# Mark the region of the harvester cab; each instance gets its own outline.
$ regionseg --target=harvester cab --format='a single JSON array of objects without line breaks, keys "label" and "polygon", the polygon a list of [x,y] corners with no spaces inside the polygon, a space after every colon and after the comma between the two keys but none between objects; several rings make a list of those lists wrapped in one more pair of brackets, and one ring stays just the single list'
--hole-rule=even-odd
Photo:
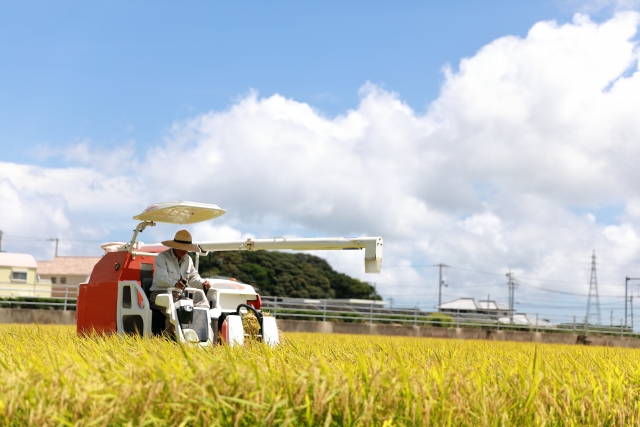
[{"label": "harvester cab", "polygon": [[[196,287],[168,288],[166,294],[159,294],[151,304],[151,294],[156,256],[169,248],[160,244],[147,245],[137,241],[137,236],[149,226],[154,226],[158,223],[191,224],[212,219],[223,215],[225,211],[216,205],[188,202],[168,202],[151,205],[133,219],[141,221],[137,226],[130,242],[116,242],[103,245],[104,255],[94,268],[88,282],[80,285],[77,303],[77,332],[82,335],[95,334],[128,334],[149,337],[163,334],[167,322],[172,325],[172,337],[178,341],[207,346],[220,341],[232,345],[244,344],[245,335],[242,317],[252,312],[258,322],[258,339],[271,346],[279,344],[278,330],[275,318],[263,315],[261,297],[251,285],[241,283],[233,279],[208,279],[212,287],[206,292]],[[365,249],[365,272],[379,274],[382,260],[382,239],[378,237],[291,239],[280,237],[272,239],[252,239],[223,242],[194,242],[201,252],[196,252],[196,265],[199,255],[212,251],[247,250],[332,250]],[[180,293],[180,297],[174,301],[173,292]]]}]

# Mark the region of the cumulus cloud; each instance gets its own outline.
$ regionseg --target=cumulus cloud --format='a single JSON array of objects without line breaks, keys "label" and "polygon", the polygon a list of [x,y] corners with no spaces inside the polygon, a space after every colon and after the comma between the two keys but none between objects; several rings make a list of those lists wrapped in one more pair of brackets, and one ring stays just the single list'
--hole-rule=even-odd
[{"label": "cumulus cloud", "polygon": [[[18,190],[8,178],[0,179],[0,220],[1,228],[6,234],[3,240],[3,250],[10,250],[14,252],[32,253],[38,255],[45,253],[52,245],[47,243],[46,237],[54,237],[47,233],[53,230],[67,231],[70,227],[69,214],[64,198],[55,195],[39,193],[25,193]],[[53,252],[49,251],[51,257]],[[37,236],[38,240],[34,240]]]},{"label": "cumulus cloud", "polygon": [[[313,237],[321,235],[382,235],[386,241],[382,276],[364,276],[361,253],[333,253],[325,255],[338,269],[376,283],[380,292],[402,300],[432,304],[437,275],[428,265],[443,262],[466,270],[447,269],[448,295],[484,296],[494,286],[493,296],[507,295],[503,277],[480,275],[467,270],[504,273],[509,267],[522,277],[562,280],[552,286],[569,292],[586,293],[589,274],[589,257],[593,248],[604,256],[600,278],[610,293],[620,293],[619,283],[625,274],[634,274],[640,249],[640,194],[634,173],[640,153],[640,121],[636,120],[640,105],[639,47],[634,40],[640,21],[640,14],[627,11],[599,24],[577,14],[572,23],[538,22],[524,38],[508,36],[493,41],[446,73],[441,92],[425,114],[417,114],[398,95],[368,83],[361,88],[359,107],[330,119],[309,105],[278,95],[262,97],[252,92],[224,111],[213,111],[175,125],[162,145],[152,148],[143,159],[132,159],[127,144],[115,153],[96,153],[87,142],[69,148],[65,155],[80,165],[52,168],[10,163],[0,163],[0,180],[23,205],[34,197],[55,200],[65,207],[61,219],[41,226],[64,230],[76,215],[117,218],[120,224],[153,201],[188,200],[217,203],[229,212],[214,223],[191,228],[205,239],[259,237],[286,234]],[[607,223],[588,212],[613,203],[623,206],[619,222]],[[545,283],[530,279],[530,294]],[[20,223],[25,227],[36,219],[26,218]],[[161,241],[158,229],[148,233]]]}]

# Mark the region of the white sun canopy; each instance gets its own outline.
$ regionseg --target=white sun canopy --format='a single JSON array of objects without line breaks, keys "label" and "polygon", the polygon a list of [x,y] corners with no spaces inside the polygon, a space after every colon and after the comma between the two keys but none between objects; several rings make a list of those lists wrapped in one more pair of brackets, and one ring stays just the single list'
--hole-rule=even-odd
[{"label": "white sun canopy", "polygon": [[183,201],[178,202],[166,202],[153,204],[149,206],[140,214],[133,217],[134,220],[145,221],[178,224],[190,224],[209,220],[223,215],[226,211],[217,205]]}]

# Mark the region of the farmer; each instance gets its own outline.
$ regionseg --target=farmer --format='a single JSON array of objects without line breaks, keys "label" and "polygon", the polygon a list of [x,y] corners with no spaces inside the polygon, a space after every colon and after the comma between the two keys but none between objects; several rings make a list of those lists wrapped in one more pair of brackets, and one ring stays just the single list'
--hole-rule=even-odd
[{"label": "farmer", "polygon": [[[187,254],[189,252],[200,252],[199,247],[192,243],[192,238],[189,232],[185,230],[181,230],[176,233],[174,240],[163,241],[162,244],[171,248],[157,255],[155,261],[155,270],[151,290],[150,301],[155,304],[156,297],[160,294],[165,294],[168,288],[173,287],[177,288],[181,290],[188,286],[202,289],[206,294],[211,285],[208,280],[203,280],[195,268],[191,259]],[[195,306],[208,308],[209,304],[207,299],[193,303]],[[173,291],[173,300],[177,301],[182,292]],[[167,327],[170,325],[167,317]]]}]

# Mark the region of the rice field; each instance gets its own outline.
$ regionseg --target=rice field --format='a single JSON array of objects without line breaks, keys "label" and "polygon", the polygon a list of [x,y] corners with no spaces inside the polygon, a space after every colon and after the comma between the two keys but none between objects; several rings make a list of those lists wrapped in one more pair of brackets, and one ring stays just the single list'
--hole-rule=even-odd
[{"label": "rice field", "polygon": [[128,337],[78,338],[72,326],[0,325],[0,425],[154,426],[173,425],[250,426],[368,426],[453,425],[457,426],[588,425],[626,426],[640,424],[640,352],[628,349],[501,342],[465,341],[393,337],[304,334],[286,334],[286,343],[275,350],[258,343],[239,348],[219,347],[204,349],[180,345],[160,339],[146,340]]}]

